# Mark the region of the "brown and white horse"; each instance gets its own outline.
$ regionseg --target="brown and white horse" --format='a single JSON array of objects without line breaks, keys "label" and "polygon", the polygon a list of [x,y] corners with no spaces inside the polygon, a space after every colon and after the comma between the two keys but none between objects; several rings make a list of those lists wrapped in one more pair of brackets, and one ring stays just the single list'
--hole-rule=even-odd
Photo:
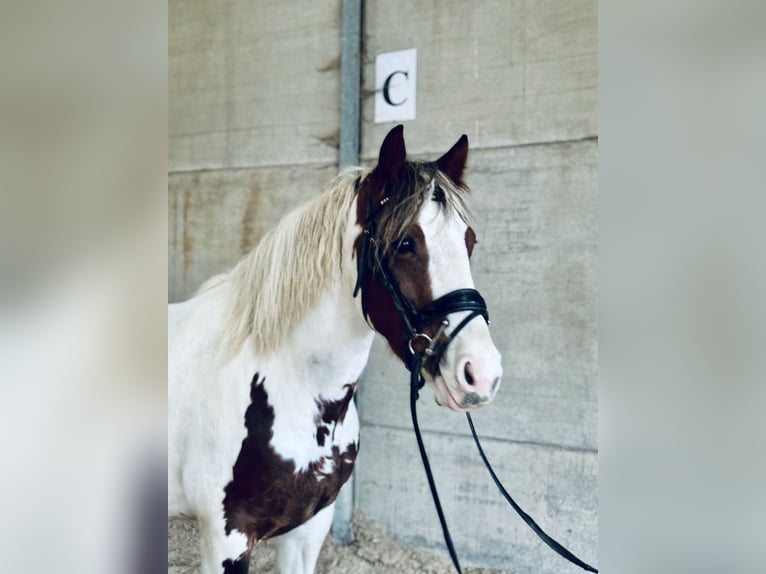
[{"label": "brown and white horse", "polygon": [[[385,137],[375,169],[354,168],[339,175],[318,198],[288,214],[231,272],[210,279],[191,300],[170,305],[168,325],[169,424],[168,491],[169,515],[195,515],[200,525],[203,574],[246,574],[250,553],[256,541],[277,538],[279,571],[284,574],[311,574],[331,523],[335,498],[353,469],[359,442],[359,423],[353,399],[357,381],[367,361],[375,330],[385,337],[394,353],[406,363],[410,352],[402,317],[375,268],[383,263],[392,274],[399,291],[417,311],[451,291],[473,288],[469,260],[476,238],[463,201],[467,190],[462,177],[469,147],[465,135],[436,162],[407,162],[402,127],[397,126]],[[496,393],[502,372],[499,355],[484,321],[470,321],[437,360],[425,360],[422,372],[438,403],[458,412],[490,402]],[[444,318],[455,327],[469,312],[457,311],[423,329],[430,337],[449,337],[451,328],[436,333]],[[375,249],[362,249],[368,238]],[[357,279],[361,297],[354,296]]]}]

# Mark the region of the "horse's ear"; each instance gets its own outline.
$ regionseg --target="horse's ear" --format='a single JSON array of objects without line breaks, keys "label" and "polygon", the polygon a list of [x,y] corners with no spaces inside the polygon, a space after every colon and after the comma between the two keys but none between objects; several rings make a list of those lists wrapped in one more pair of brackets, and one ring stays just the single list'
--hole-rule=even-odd
[{"label": "horse's ear", "polygon": [[444,172],[455,184],[462,186],[463,182],[462,177],[466,162],[468,153],[468,138],[464,133],[453,147],[437,160],[437,165],[440,171]]},{"label": "horse's ear", "polygon": [[389,131],[382,144],[380,150],[378,163],[375,170],[384,182],[396,180],[399,173],[404,166],[406,161],[406,150],[403,135],[403,125],[400,124]]}]

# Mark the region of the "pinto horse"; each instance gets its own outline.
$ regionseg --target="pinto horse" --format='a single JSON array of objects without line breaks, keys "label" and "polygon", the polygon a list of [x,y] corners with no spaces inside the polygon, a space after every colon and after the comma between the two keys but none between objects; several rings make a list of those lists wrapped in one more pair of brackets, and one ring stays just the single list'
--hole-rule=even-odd
[{"label": "pinto horse", "polygon": [[[337,176],[318,197],[287,215],[230,272],[209,279],[192,299],[170,305],[168,325],[169,415],[168,495],[169,515],[194,515],[200,523],[202,574],[244,574],[255,542],[275,537],[279,571],[283,574],[313,574],[320,549],[330,527],[337,494],[352,472],[359,445],[359,422],[353,398],[359,376],[367,361],[375,330],[386,339],[392,351],[407,365],[412,343],[405,335],[405,319],[377,270],[385,266],[398,292],[416,311],[452,291],[474,288],[469,261],[476,239],[464,200],[468,189],[462,178],[468,150],[466,135],[436,162],[407,162],[402,126],[397,126],[384,138],[375,169],[353,168]],[[423,361],[422,374],[439,404],[459,412],[488,403],[496,394],[502,372],[499,354],[483,321],[472,321],[455,330],[469,312],[459,310],[422,327],[422,338],[436,341],[456,334],[442,354]]]}]

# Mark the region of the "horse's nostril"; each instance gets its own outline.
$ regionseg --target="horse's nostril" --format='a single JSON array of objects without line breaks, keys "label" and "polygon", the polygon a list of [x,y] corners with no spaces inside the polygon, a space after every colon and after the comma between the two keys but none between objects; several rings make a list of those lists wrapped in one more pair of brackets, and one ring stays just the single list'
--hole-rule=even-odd
[{"label": "horse's nostril", "polygon": [[466,362],[464,369],[464,373],[465,379],[468,385],[473,386],[474,384],[474,378],[472,373],[471,364],[470,362]]}]

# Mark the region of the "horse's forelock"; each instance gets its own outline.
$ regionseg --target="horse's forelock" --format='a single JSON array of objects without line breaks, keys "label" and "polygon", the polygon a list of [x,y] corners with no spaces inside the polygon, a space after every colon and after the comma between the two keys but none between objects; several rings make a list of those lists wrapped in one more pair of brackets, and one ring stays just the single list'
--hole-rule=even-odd
[{"label": "horse's forelock", "polygon": [[[366,201],[367,194],[376,199],[378,204],[384,198],[388,198],[375,216],[375,237],[378,247],[375,254],[378,265],[384,255],[394,249],[403,238],[407,230],[417,219],[424,202],[431,200],[431,182],[433,181],[443,191],[444,201],[437,201],[447,217],[457,217],[467,223],[472,218],[463,198],[464,194],[470,191],[465,185],[457,185],[445,174],[439,170],[436,162],[414,162],[408,161],[393,182],[379,182],[372,172],[365,180],[360,191],[359,202]],[[358,213],[366,213],[366,208],[361,208]],[[360,219],[359,224],[363,226],[367,223]]]}]

